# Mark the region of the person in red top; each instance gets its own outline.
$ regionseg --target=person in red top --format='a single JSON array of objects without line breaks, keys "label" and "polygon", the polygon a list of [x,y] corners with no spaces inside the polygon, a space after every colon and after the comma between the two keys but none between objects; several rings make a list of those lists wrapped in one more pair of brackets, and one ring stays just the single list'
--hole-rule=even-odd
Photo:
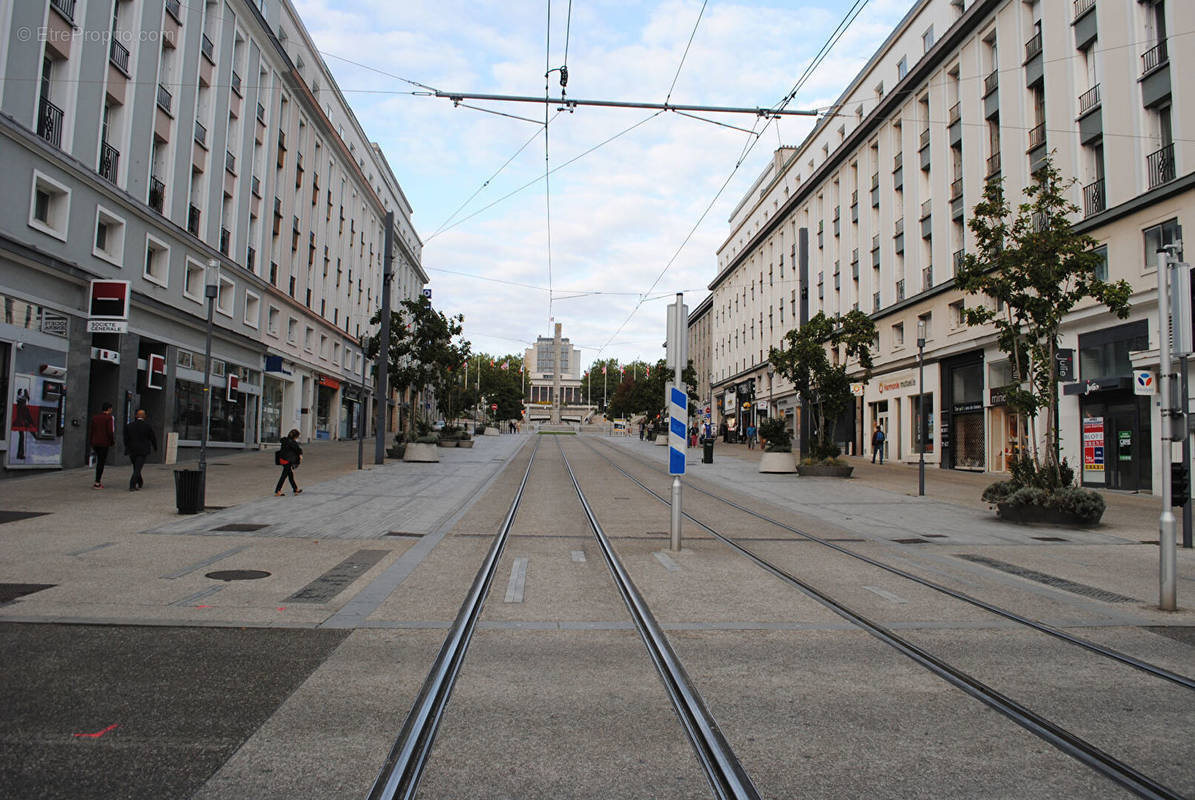
[{"label": "person in red top", "polygon": [[115,423],[112,403],[104,402],[100,413],[93,416],[90,421],[89,442],[95,453],[96,463],[94,489],[103,489],[102,479],[109,448],[115,446]]}]

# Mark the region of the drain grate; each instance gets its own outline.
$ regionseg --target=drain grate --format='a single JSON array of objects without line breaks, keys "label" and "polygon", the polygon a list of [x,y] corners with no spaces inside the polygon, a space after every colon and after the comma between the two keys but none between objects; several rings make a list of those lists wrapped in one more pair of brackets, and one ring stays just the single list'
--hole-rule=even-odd
[{"label": "drain grate", "polygon": [[907,538],[890,540],[896,543],[905,544],[918,544],[929,543],[926,539],[916,537],[912,538]]},{"label": "drain grate", "polygon": [[269,527],[269,524],[237,523],[231,523],[212,529],[215,531],[232,531],[247,532],[254,531]]},{"label": "drain grate", "polygon": [[286,599],[288,603],[323,603],[328,602],[391,552],[387,550],[360,550],[355,553]]},{"label": "drain grate", "polygon": [[21,597],[41,591],[56,586],[53,584],[33,584],[11,583],[0,583],[0,605],[11,603]]},{"label": "drain grate", "polygon": [[0,523],[6,523],[46,515],[50,512],[5,511],[0,509]]},{"label": "drain grate", "polygon": [[389,531],[384,535],[394,537],[422,538],[425,534],[421,532]]},{"label": "drain grate", "polygon": [[226,582],[244,580],[255,580],[269,577],[271,573],[260,570],[224,570],[206,573],[205,577],[216,580],[221,580]]},{"label": "drain grate", "polygon": [[981,555],[959,554],[960,558],[1020,577],[1067,591],[1082,596],[1111,603],[1139,602],[1136,599],[1098,588],[1078,583],[1062,578],[993,559]]},{"label": "drain grate", "polygon": [[1045,542],[1066,542],[1070,540],[1062,537],[1048,536],[1033,536],[1032,539]]}]

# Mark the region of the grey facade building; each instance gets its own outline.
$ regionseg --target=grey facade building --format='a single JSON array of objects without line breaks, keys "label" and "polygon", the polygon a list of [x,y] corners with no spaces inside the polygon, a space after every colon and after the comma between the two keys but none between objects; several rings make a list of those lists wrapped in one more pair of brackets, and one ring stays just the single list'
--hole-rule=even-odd
[{"label": "grey facade building", "polygon": [[[252,448],[297,427],[305,438],[346,438],[369,416],[362,380],[361,337],[372,332],[369,321],[381,303],[383,231],[387,211],[395,213],[393,302],[415,297],[427,281],[410,205],[379,148],[366,137],[289,1],[23,0],[0,8],[0,178],[8,201],[0,208],[0,396],[5,435],[0,445],[5,470],[82,465],[88,456],[87,420],[107,400],[117,407],[118,430],[137,407],[145,407],[162,440],[175,433],[181,449],[197,444],[201,434],[207,284],[215,285],[210,444],[215,447]],[[131,299],[126,333],[88,331],[90,288],[94,280],[126,281]]]}]

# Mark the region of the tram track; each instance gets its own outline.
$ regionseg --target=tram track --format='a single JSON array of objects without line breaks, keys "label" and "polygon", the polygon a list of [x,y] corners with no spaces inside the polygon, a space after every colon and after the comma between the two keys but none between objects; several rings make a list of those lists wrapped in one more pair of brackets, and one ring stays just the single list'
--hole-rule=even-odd
[{"label": "tram track", "polygon": [[[869,633],[942,679],[1128,791],[1145,798],[1182,798],[1182,794],[1152,778],[1080,737],[878,623],[839,602],[807,582],[771,562],[689,513],[684,513],[688,520],[777,578],[793,586],[829,610]],[[1191,679],[1072,635],[919,577],[797,529],[689,484],[691,489],[749,515],[911,580],[1047,634],[1100,655],[1178,685],[1191,689]],[[586,442],[587,447],[625,477],[662,504],[668,505],[671,501],[622,468],[598,448]],[[655,472],[658,467],[634,456],[628,456]]]},{"label": "tram track", "polygon": [[[460,672],[521,503],[542,440],[537,440],[511,504],[407,717],[367,797],[371,800],[414,799],[451,695]],[[759,794],[710,713],[624,566],[619,560],[567,460],[563,447],[556,441],[569,478],[619,594],[628,611],[697,758],[713,796],[719,800],[759,800]]]}]

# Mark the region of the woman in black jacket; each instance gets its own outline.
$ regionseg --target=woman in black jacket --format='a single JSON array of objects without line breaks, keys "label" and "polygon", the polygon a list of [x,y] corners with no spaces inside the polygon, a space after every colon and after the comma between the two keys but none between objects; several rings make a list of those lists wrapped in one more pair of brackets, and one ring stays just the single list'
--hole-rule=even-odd
[{"label": "woman in black jacket", "polygon": [[293,470],[301,463],[302,449],[297,441],[300,433],[297,429],[292,429],[281,441],[279,450],[276,457],[276,462],[282,466],[282,471],[275,488],[274,496],[283,496],[282,489],[285,481],[289,480],[293,493],[297,495],[302,492],[295,482]]}]

